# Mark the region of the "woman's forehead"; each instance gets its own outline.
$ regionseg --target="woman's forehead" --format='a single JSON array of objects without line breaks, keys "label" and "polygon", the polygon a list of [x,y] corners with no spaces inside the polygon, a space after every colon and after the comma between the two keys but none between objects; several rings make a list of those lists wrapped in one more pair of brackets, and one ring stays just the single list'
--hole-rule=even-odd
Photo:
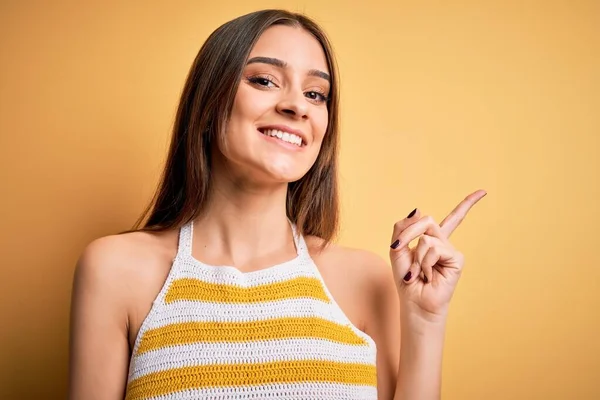
[{"label": "woman's forehead", "polygon": [[256,57],[266,57],[278,59],[282,61],[287,65],[295,69],[302,70],[311,70],[316,69],[329,73],[328,65],[325,53],[319,41],[310,33],[303,28],[280,25],[276,25],[265,30],[260,37],[250,53],[249,59]]}]

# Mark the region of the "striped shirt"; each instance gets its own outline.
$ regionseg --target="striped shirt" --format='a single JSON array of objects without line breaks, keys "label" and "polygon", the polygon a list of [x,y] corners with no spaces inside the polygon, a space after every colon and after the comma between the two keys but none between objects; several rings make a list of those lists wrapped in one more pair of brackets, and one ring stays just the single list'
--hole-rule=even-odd
[{"label": "striped shirt", "polygon": [[337,304],[328,290],[318,269],[310,256],[304,239],[292,223],[297,254],[294,259],[260,270],[244,273],[231,266],[210,266],[192,257],[193,223],[189,222],[180,229],[178,251],[168,276],[137,336],[131,356],[125,400],[260,399],[376,399],[376,345],[369,336],[355,327]]}]

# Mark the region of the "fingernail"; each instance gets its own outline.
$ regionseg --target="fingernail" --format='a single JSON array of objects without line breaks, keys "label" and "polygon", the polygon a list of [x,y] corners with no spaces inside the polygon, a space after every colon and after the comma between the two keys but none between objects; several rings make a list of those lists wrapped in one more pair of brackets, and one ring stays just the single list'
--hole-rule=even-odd
[{"label": "fingernail", "polygon": [[410,212],[406,218],[408,219],[414,216],[417,210],[417,208],[414,209],[414,210]]},{"label": "fingernail", "polygon": [[426,275],[424,275],[423,278],[424,283],[428,283],[428,279]]},{"label": "fingernail", "polygon": [[398,240],[394,241],[390,247],[393,249],[395,249],[399,246],[400,242],[401,241]]},{"label": "fingernail", "polygon": [[411,278],[412,276],[412,272],[410,271],[404,276],[403,280],[408,282]]}]

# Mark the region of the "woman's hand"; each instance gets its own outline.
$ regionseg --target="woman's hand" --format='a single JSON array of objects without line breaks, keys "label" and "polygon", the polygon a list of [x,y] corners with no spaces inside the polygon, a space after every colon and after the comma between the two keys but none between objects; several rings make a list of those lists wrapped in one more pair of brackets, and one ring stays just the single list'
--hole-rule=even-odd
[{"label": "woman's hand", "polygon": [[[466,216],[470,209],[482,198],[488,193],[482,190],[478,190],[465,198],[439,225],[429,216],[421,216],[418,210],[413,211],[409,216],[395,224],[390,252],[390,257],[401,304],[405,313],[417,313],[418,317],[424,318],[429,321],[445,320],[450,301],[461,274],[464,263],[464,255],[455,249],[449,241],[449,237]],[[408,244],[419,237],[418,244],[413,248],[409,248]]]}]

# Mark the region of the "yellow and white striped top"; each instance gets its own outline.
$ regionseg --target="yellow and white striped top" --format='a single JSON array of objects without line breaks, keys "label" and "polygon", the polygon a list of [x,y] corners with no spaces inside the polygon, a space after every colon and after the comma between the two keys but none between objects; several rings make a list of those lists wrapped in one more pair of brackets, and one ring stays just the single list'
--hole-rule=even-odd
[{"label": "yellow and white striped top", "polygon": [[178,252],[165,283],[140,329],[132,352],[125,400],[265,399],[377,399],[376,346],[372,339],[354,326],[333,299],[309,253],[303,238],[292,223],[297,252],[295,259],[265,269],[244,273],[233,267],[207,265],[192,257],[193,223],[187,223],[180,230]]}]

